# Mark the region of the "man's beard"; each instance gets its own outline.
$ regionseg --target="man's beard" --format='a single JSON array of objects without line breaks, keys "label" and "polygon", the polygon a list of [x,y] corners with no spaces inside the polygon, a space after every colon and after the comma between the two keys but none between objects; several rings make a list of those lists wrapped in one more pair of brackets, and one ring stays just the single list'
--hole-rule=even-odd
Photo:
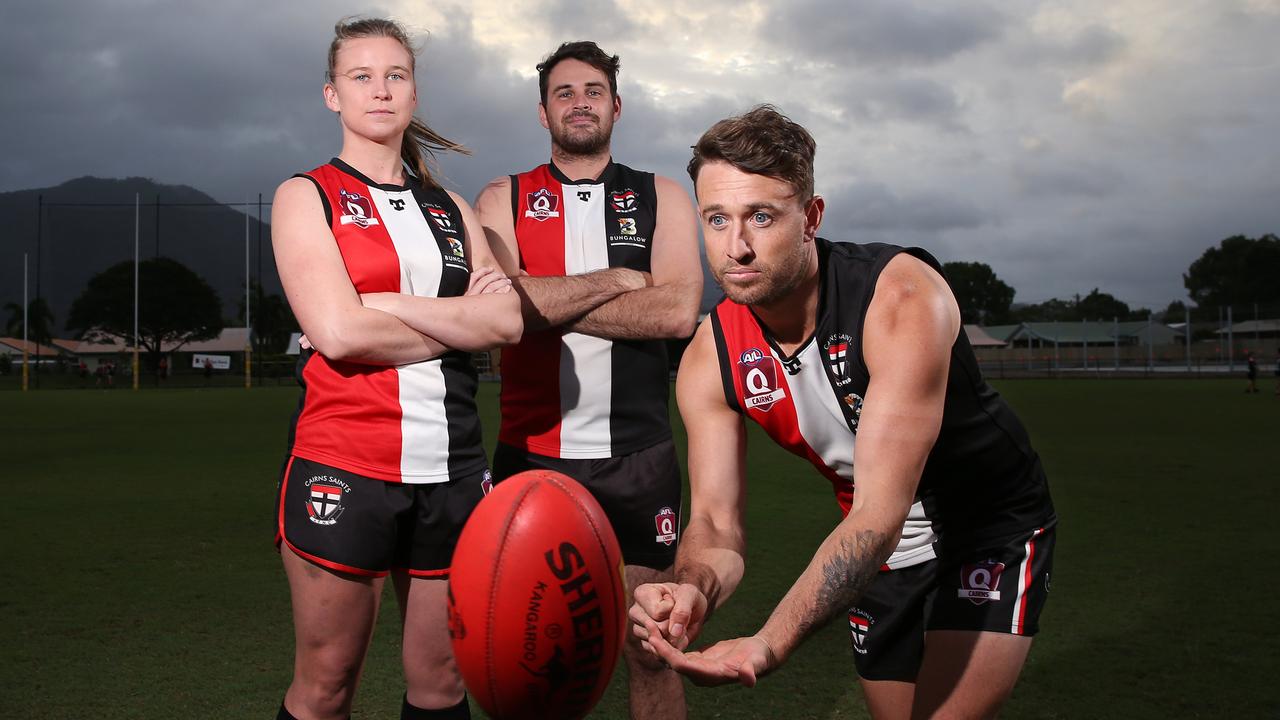
[{"label": "man's beard", "polygon": [[769,306],[784,298],[798,287],[803,281],[807,273],[807,249],[804,244],[799,244],[792,256],[781,259],[777,264],[770,266],[753,265],[751,269],[758,269],[761,273],[760,278],[748,288],[724,283],[723,276],[730,268],[739,267],[735,264],[726,265],[722,268],[713,268],[712,272],[714,279],[729,299],[740,305]]},{"label": "man's beard", "polygon": [[570,116],[558,129],[552,131],[552,139],[559,148],[568,154],[586,156],[599,154],[610,146],[612,125],[605,127],[597,116],[591,115],[597,123],[596,128],[589,130],[585,128],[577,129],[571,128],[568,123],[575,116]]}]

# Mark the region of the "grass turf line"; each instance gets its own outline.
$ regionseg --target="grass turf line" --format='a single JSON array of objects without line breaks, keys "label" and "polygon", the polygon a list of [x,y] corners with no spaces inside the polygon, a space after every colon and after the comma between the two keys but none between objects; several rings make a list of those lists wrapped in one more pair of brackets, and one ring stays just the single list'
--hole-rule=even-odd
[{"label": "grass turf line", "polygon": [[[271,717],[291,675],[292,643],[287,586],[271,543],[273,498],[296,389],[279,389],[5,393],[0,428],[10,480],[0,505],[6,559],[0,572],[0,716],[11,718]],[[1243,395],[1239,381],[1027,381],[997,385],[1025,420],[1046,467],[1061,520],[1051,596],[1032,655],[1003,717],[1256,717],[1280,714],[1280,694],[1270,676],[1280,664],[1275,595],[1280,563],[1265,541],[1277,501],[1275,439],[1280,423],[1280,400],[1268,394]],[[760,625],[838,517],[829,486],[802,462],[782,453],[753,427],[750,438],[747,575],[738,592],[710,623],[704,641],[750,633]],[[688,688],[691,718],[865,718],[843,621],[836,619],[755,690]],[[401,690],[397,611],[388,593],[356,703],[356,718],[396,718]],[[625,688],[621,671],[592,718],[625,718]],[[481,385],[482,419],[490,447],[497,427],[496,385]]]}]

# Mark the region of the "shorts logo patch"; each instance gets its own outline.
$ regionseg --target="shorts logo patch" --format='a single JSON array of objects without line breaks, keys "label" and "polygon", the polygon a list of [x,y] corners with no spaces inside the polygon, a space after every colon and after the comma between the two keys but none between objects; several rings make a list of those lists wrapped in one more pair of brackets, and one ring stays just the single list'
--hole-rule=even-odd
[{"label": "shorts logo patch", "polygon": [[483,474],[480,485],[483,495],[486,496],[493,490],[492,474],[490,470],[486,469]]},{"label": "shorts logo patch", "polygon": [[864,611],[856,609],[850,611],[848,617],[850,628],[852,644],[854,651],[863,655],[867,654],[866,641],[870,627],[874,622],[873,618]]},{"label": "shorts logo patch", "polygon": [[1002,598],[998,588],[1001,574],[1006,566],[1002,563],[989,560],[972,564],[966,564],[961,567],[961,586],[958,592],[958,597],[968,599],[976,605],[980,605],[990,601],[998,601]]},{"label": "shorts logo patch", "polygon": [[637,228],[635,218],[618,218],[619,228],[619,232],[624,235],[629,235],[633,236],[637,234]]},{"label": "shorts logo patch", "polygon": [[636,208],[637,195],[635,191],[628,188],[622,191],[610,193],[610,199],[611,205],[614,211],[620,213],[628,213],[633,212]]},{"label": "shorts logo patch", "polygon": [[656,542],[661,542],[669,546],[673,544],[677,537],[677,517],[673,510],[669,507],[663,507],[655,517],[655,523],[658,535],[654,538]]},{"label": "shorts logo patch", "polygon": [[777,362],[771,355],[767,355],[757,348],[751,348],[741,353],[738,365],[738,371],[743,390],[743,399],[745,407],[768,412],[773,404],[787,397],[785,392],[778,384]]},{"label": "shorts logo patch", "polygon": [[549,218],[559,217],[558,207],[559,197],[546,188],[540,188],[539,190],[527,194],[527,204],[528,208],[525,213],[525,217],[529,217],[543,222]]},{"label": "shorts logo patch", "polygon": [[303,484],[310,489],[307,505],[308,518],[311,522],[321,525],[334,525],[345,509],[341,503],[343,493],[350,493],[351,489],[349,485],[339,479],[329,476],[313,476]]},{"label": "shorts logo patch", "polygon": [[340,224],[345,225],[353,224],[360,228],[364,229],[370,226],[379,224],[378,218],[373,217],[372,206],[369,199],[357,193],[348,191],[340,188],[340,200],[341,208],[347,212],[340,216]]}]

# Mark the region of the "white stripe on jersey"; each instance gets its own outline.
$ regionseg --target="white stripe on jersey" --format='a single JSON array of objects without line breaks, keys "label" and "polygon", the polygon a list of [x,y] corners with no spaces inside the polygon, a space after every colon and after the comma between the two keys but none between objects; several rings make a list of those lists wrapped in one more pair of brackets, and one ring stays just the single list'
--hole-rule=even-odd
[{"label": "white stripe on jersey", "polygon": [[[444,407],[445,383],[440,360],[436,359],[397,366],[399,401],[401,412],[401,475],[404,482],[443,482],[448,480],[449,432],[440,432],[440,419],[434,416]],[[422,297],[438,297],[443,268],[441,255],[433,233],[410,190],[390,192],[369,186],[370,195],[392,241],[400,264],[401,292]],[[391,203],[394,198],[402,208],[398,211]]]},{"label": "white stripe on jersey", "polygon": [[[797,422],[801,435],[812,450],[842,478],[853,480],[853,465],[856,436],[849,428],[822,365],[824,360],[815,340],[808,343],[799,353],[800,370],[796,375],[787,374],[786,380],[796,410]],[[897,547],[887,562],[890,568],[900,568],[922,563],[935,557],[933,543],[938,539],[920,501],[916,501],[911,507]],[[770,348],[780,368],[784,365],[776,351]]]},{"label": "white stripe on jersey", "polygon": [[[562,337],[560,360],[561,415],[560,457],[572,459],[608,457],[611,453],[611,435],[612,341],[579,333],[565,333]],[[601,184],[562,185],[565,237],[565,275],[577,275],[609,267],[607,245],[602,222],[605,190]],[[586,201],[579,193],[588,193]]]}]

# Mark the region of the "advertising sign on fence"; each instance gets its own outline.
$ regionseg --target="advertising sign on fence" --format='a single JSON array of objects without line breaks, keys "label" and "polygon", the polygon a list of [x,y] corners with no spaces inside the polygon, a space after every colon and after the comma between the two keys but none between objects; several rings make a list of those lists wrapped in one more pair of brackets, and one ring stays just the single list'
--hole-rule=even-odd
[{"label": "advertising sign on fence", "polygon": [[221,355],[194,353],[192,356],[193,368],[200,369],[204,369],[208,360],[211,368],[215,370],[230,370],[231,366],[231,357],[228,355]]}]

